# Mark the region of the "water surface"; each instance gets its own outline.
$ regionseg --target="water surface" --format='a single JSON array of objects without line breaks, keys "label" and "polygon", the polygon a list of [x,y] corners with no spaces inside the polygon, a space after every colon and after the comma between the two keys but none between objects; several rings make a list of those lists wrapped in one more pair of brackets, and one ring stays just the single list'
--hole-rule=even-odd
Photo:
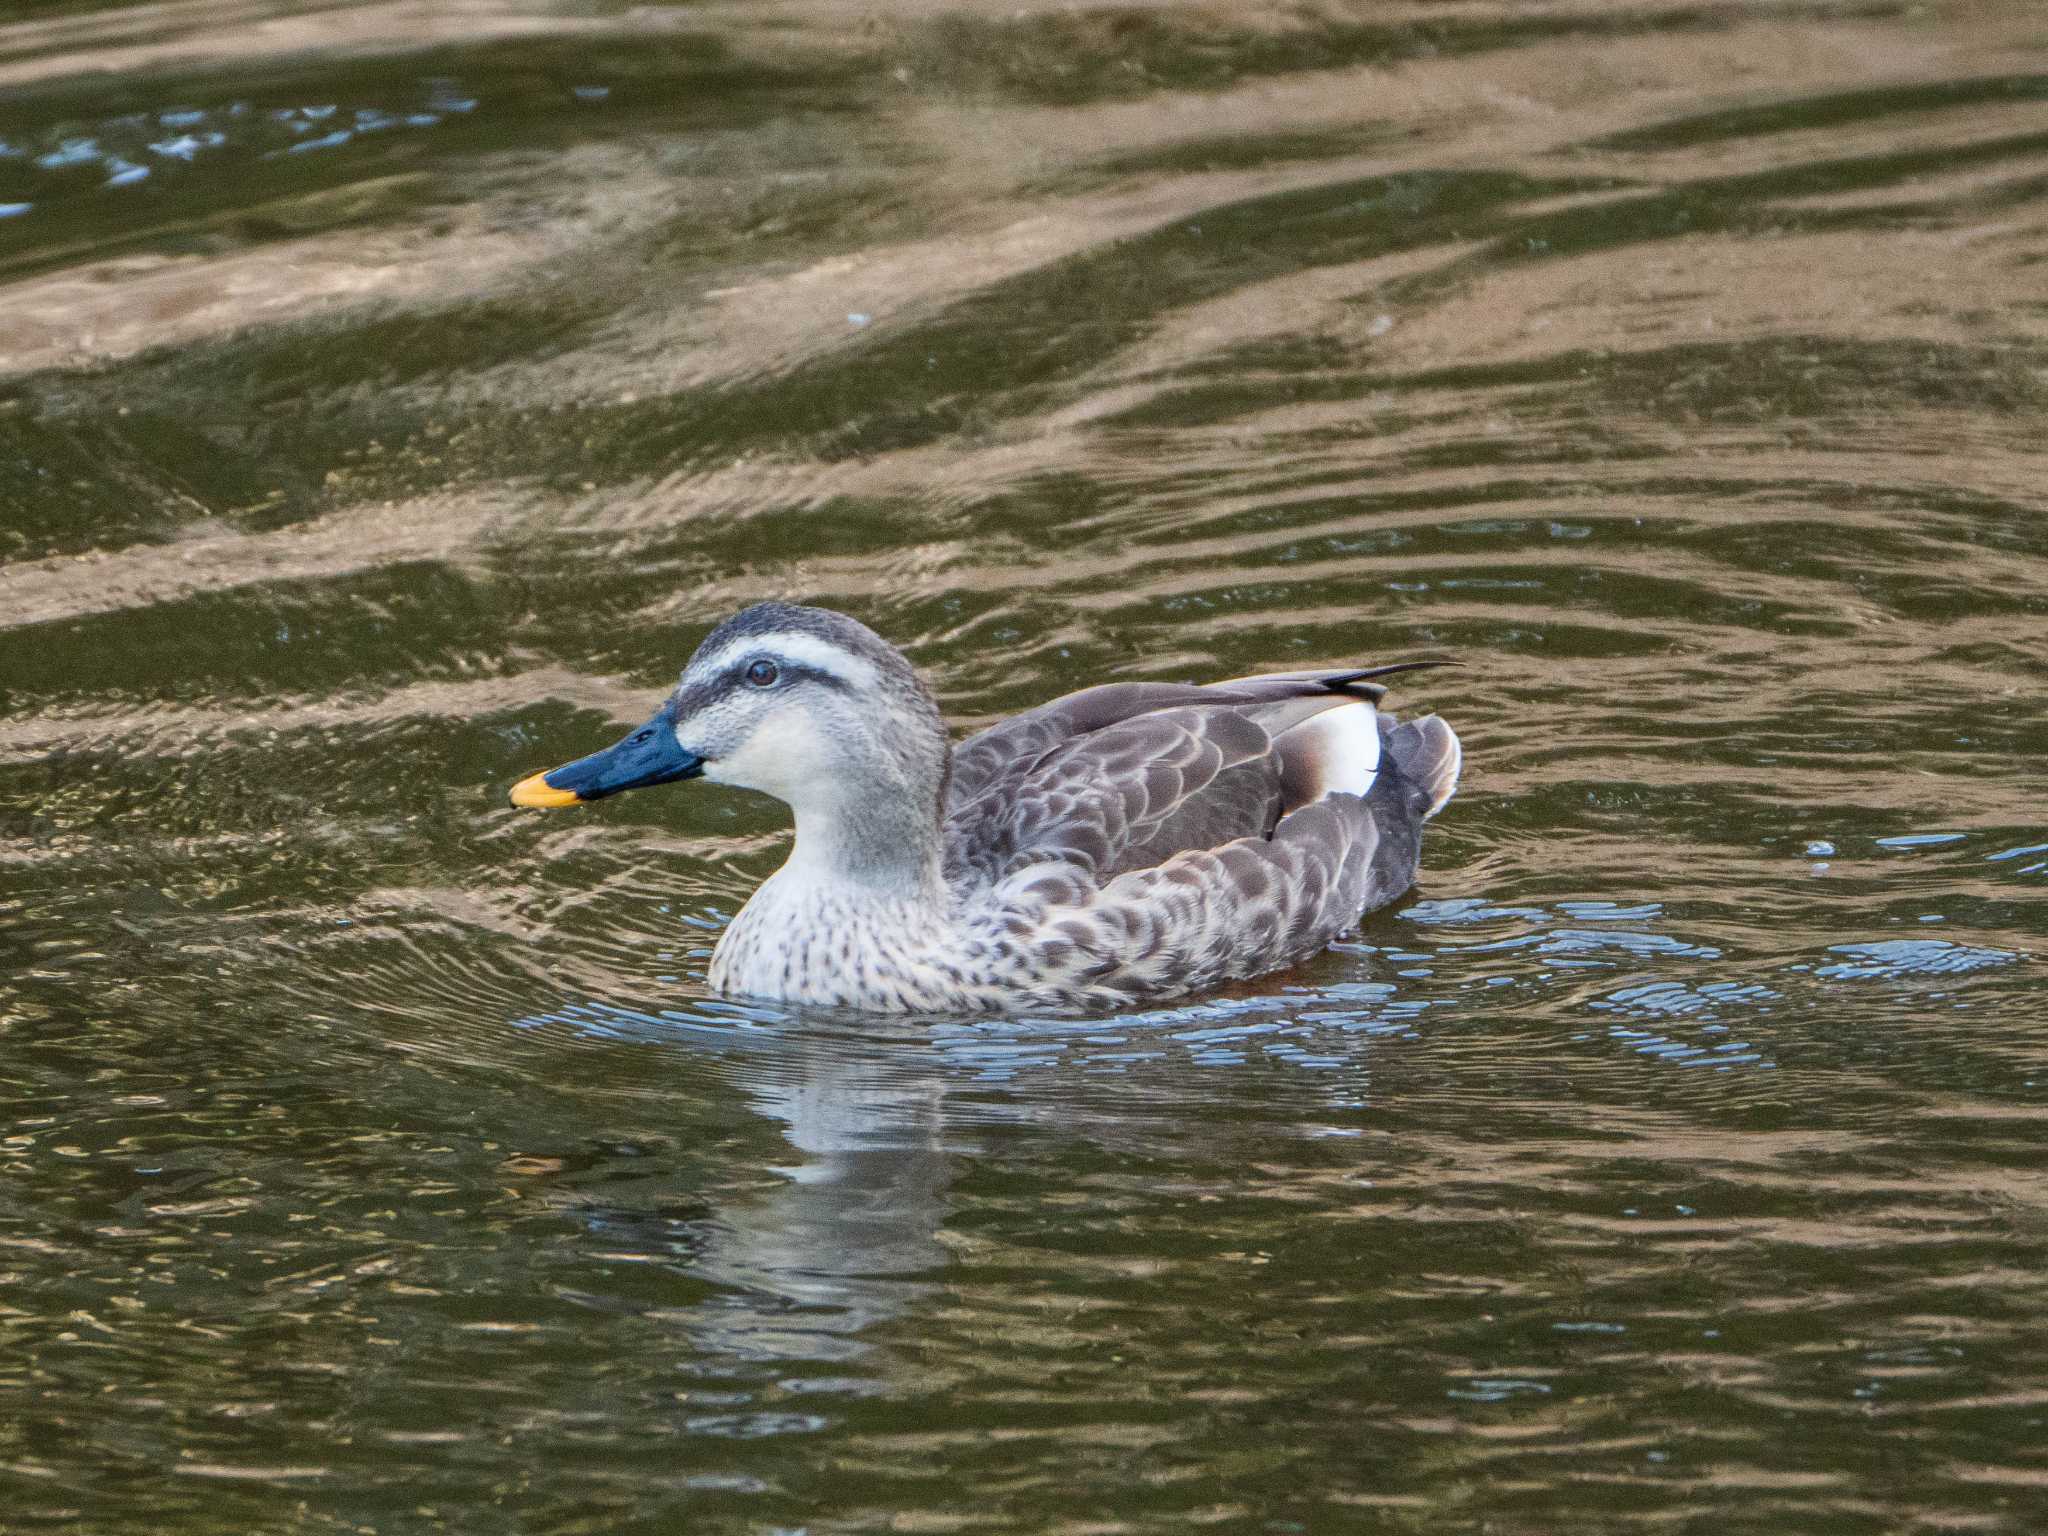
[{"label": "water surface", "polygon": [[[0,1525],[11,1531],[1762,1531],[2038,1530],[2048,1518],[2048,1046],[2042,686],[2048,583],[2048,31],[2034,6],[1726,3],[1157,8],[713,6],[187,4],[14,7],[0,37]],[[698,784],[545,817],[511,811],[504,788],[639,721],[712,622],[764,596],[842,606],[904,644],[963,729],[1081,684],[1456,653],[1395,700],[1454,720],[1469,756],[1415,896],[1302,970],[1171,1007],[1089,1019],[859,1021],[715,1000],[701,979],[718,928],[784,851],[777,806]]]}]

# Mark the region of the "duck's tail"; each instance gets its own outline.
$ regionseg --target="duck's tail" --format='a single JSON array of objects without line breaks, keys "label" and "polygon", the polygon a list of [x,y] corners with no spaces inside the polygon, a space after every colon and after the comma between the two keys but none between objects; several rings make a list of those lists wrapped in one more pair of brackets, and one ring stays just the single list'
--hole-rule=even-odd
[{"label": "duck's tail", "polygon": [[1437,814],[1455,793],[1462,767],[1462,746],[1457,736],[1439,716],[1430,715],[1411,721],[1388,723],[1383,735],[1383,748],[1407,778],[1419,785],[1429,794],[1429,804],[1423,814],[1425,820]]}]

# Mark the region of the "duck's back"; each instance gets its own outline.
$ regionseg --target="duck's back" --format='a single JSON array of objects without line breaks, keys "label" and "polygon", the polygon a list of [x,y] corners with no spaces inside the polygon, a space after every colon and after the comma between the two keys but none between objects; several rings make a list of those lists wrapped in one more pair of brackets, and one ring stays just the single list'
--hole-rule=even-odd
[{"label": "duck's back", "polygon": [[946,870],[966,937],[965,966],[984,1002],[1070,1008],[1163,997],[1299,962],[1413,883],[1423,823],[1452,795],[1461,761],[1457,738],[1436,716],[1404,724],[1376,712],[1383,689],[1371,680],[1418,663],[1362,671],[1288,674],[1203,686],[1117,683],[1071,695],[990,728],[956,749],[947,803]]}]

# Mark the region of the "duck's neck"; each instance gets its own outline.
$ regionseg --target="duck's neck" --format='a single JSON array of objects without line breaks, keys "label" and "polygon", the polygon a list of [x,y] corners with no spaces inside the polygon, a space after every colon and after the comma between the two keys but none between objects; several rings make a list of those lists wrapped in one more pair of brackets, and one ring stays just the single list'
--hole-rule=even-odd
[{"label": "duck's neck", "polygon": [[795,842],[788,860],[775,879],[787,897],[814,896],[829,902],[877,902],[906,907],[945,905],[941,837],[937,806],[894,802],[883,805],[799,808],[795,814]]},{"label": "duck's neck", "polygon": [[929,990],[938,980],[924,963],[934,945],[943,942],[952,916],[942,870],[942,844],[935,811],[930,822],[879,811],[857,816],[825,814],[822,808],[798,810],[796,843],[787,862],[757,890],[720,939],[707,978],[716,991],[790,1001],[871,1008],[939,1007],[951,995]]},{"label": "duck's neck", "polygon": [[942,813],[950,756],[936,710],[926,701],[928,731],[899,731],[856,772],[789,777],[769,788],[791,806],[797,829],[788,862],[762,885],[726,930],[713,956],[708,980],[719,991],[807,1002],[902,1009],[942,1002],[923,963],[948,932],[953,913],[943,871]]}]

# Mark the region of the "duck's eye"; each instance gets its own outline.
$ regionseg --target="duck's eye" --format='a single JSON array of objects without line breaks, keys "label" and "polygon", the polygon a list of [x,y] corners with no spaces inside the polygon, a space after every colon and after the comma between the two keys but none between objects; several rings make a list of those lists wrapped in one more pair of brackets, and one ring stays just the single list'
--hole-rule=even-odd
[{"label": "duck's eye", "polygon": [[778,670],[774,663],[765,659],[753,661],[746,670],[744,676],[749,685],[759,688],[772,687],[778,678]]}]

